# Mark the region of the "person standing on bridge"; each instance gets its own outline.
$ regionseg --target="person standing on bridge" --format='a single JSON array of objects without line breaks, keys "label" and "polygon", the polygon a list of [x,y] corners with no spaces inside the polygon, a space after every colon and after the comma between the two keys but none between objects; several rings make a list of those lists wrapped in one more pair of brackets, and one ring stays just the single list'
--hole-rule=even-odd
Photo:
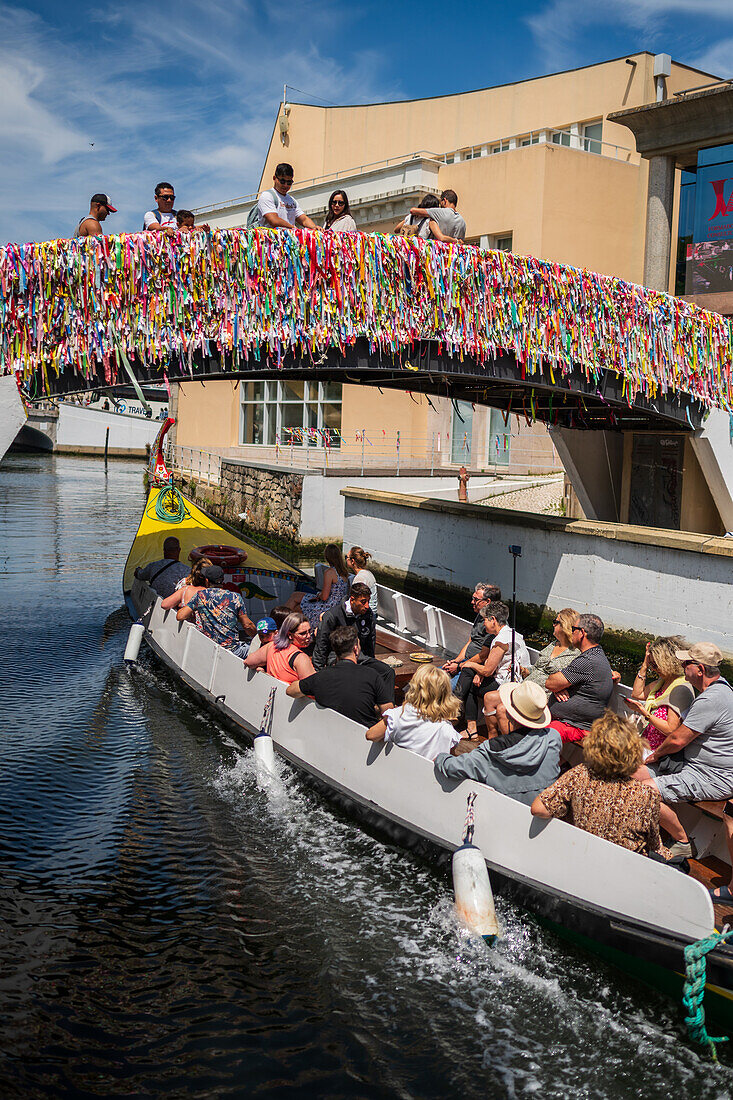
[{"label": "person standing on bridge", "polygon": [[442,241],[465,240],[466,230],[466,223],[462,216],[457,213],[458,196],[455,191],[448,189],[441,192],[438,209],[412,208],[410,213],[413,218],[429,218],[429,225],[430,239]]},{"label": "person standing on bridge", "polygon": [[88,214],[79,222],[75,235],[77,237],[102,236],[104,232],[101,223],[105,220],[109,213],[117,212],[117,208],[112,205],[108,196],[103,193],[95,193],[90,200],[90,209]]},{"label": "person standing on bridge", "polygon": [[154,232],[169,230],[177,230],[176,211],[172,208],[175,201],[175,191],[172,184],[165,182],[161,182],[156,185],[155,190],[156,209],[147,211],[144,216],[143,230]]},{"label": "person standing on bridge", "polygon": [[265,227],[291,229],[297,226],[312,229],[318,228],[315,224],[303,211],[296,200],[288,193],[293,184],[294,174],[292,166],[287,163],[280,163],[276,167],[273,179],[274,187],[262,193],[259,197],[257,208],[259,217],[259,225]]}]

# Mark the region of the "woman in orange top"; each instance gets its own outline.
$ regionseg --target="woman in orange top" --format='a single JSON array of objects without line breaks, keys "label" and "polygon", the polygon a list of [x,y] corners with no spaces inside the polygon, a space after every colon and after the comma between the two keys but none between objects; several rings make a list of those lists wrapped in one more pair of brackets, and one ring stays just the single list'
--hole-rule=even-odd
[{"label": "woman in orange top", "polygon": [[304,651],[311,641],[311,629],[310,624],[301,611],[293,611],[283,622],[274,640],[261,647],[245,659],[245,666],[249,668],[265,668],[268,674],[287,684],[312,675],[315,671],[310,657]]}]

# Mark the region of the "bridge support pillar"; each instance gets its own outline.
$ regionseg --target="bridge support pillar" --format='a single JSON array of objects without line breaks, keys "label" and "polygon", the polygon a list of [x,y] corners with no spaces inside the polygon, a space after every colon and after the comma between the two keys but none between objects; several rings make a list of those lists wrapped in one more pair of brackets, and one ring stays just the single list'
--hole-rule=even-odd
[{"label": "bridge support pillar", "polygon": [[733,416],[722,410],[714,409],[710,413],[702,428],[692,434],[691,443],[702,472],[726,531],[733,532]]},{"label": "bridge support pillar", "polygon": [[649,158],[649,169],[644,270],[644,284],[659,291],[668,292],[669,284],[673,210],[674,202],[675,158],[667,155],[659,155]]},{"label": "bridge support pillar", "polygon": [[571,429],[552,427],[550,431],[551,437],[587,519],[609,522],[620,522],[623,463],[623,434],[619,432]]}]

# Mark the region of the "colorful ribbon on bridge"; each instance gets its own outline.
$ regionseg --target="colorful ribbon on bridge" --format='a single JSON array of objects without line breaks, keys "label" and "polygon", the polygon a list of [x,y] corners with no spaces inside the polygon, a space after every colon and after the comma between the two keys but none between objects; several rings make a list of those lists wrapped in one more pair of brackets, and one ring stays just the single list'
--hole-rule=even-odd
[{"label": "colorful ribbon on bridge", "polygon": [[415,341],[435,340],[450,354],[485,362],[504,352],[514,352],[521,377],[565,375],[578,364],[594,383],[607,368],[622,376],[627,399],[684,391],[706,404],[733,409],[731,321],[680,300],[613,277],[508,253],[379,234],[344,234],[234,229],[180,236],[140,234],[8,245],[0,250],[0,369],[43,378],[42,389],[52,390],[51,377],[72,369],[95,383],[100,361],[106,383],[126,381],[120,353],[159,364],[162,372],[175,359],[194,375],[193,354],[213,347],[230,355],[235,370],[239,357],[268,355],[278,364],[289,350],[317,361],[329,348],[343,349],[365,336],[372,350],[403,355],[406,368]]}]

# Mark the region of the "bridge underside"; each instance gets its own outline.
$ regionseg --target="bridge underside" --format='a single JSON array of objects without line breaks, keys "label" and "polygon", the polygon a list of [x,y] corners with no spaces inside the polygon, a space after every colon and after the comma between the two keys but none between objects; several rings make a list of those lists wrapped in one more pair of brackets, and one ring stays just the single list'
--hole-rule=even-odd
[{"label": "bridge underside", "polygon": [[[139,383],[196,382],[286,378],[320,380],[368,385],[474,402],[556,426],[593,430],[690,431],[700,428],[706,406],[686,393],[679,396],[658,394],[653,400],[638,393],[632,402],[625,396],[623,379],[613,372],[602,369],[594,379],[578,367],[563,376],[556,367],[554,378],[547,364],[532,374],[509,353],[485,363],[449,355],[433,342],[416,343],[408,356],[387,356],[371,350],[363,338],[342,352],[334,348],[313,359],[289,353],[276,359],[264,349],[260,356],[238,357],[195,354],[191,359],[152,363],[132,359],[130,367]],[[102,363],[86,375],[69,370],[43,381],[38,373],[28,380],[28,391],[62,396],[129,385],[129,379],[117,364],[112,381]]]}]

